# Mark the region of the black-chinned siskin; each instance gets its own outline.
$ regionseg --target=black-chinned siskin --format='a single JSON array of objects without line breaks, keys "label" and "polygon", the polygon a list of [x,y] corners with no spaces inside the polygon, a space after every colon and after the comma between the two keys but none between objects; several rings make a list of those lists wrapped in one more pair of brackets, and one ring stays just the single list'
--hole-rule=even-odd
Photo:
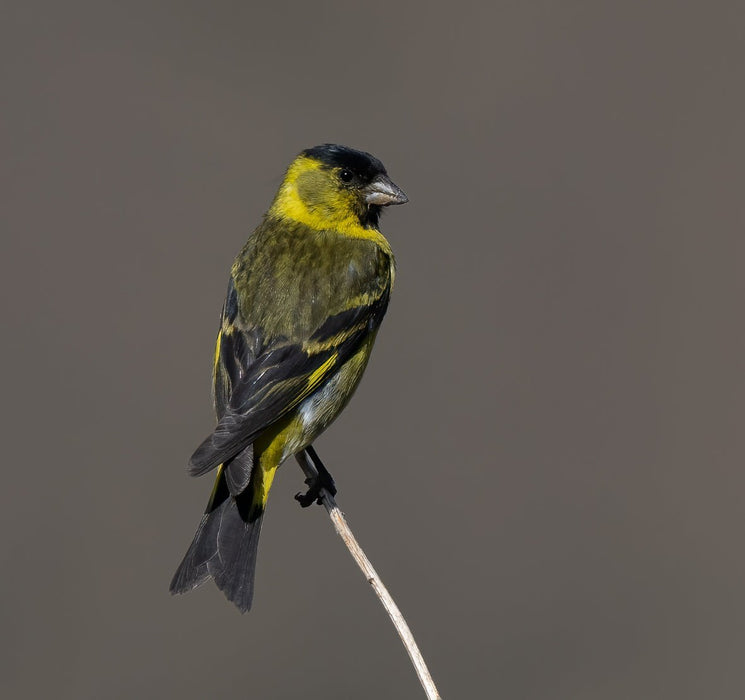
[{"label": "black-chinned siskin", "polygon": [[408,202],[406,195],[390,180],[382,163],[370,154],[339,145],[327,144],[303,151],[291,164],[268,211],[233,263],[218,333],[213,364],[214,394],[218,425],[192,455],[189,470],[194,476],[218,469],[210,499],[193,541],[171,582],[171,593],[184,593],[212,577],[224,595],[243,612],[251,608],[259,534],[268,496],[276,470],[285,459],[311,446],[316,437],[332,422],[349,401],[362,376],[393,287],[396,266],[390,246],[378,229],[381,207]]}]

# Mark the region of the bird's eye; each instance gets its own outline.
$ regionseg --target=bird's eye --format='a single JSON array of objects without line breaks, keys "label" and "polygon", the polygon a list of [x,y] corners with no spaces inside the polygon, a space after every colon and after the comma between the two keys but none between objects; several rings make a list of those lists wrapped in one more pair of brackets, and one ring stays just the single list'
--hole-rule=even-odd
[{"label": "bird's eye", "polygon": [[339,174],[339,176],[342,182],[349,183],[353,180],[354,176],[350,170],[346,169],[342,169]]}]

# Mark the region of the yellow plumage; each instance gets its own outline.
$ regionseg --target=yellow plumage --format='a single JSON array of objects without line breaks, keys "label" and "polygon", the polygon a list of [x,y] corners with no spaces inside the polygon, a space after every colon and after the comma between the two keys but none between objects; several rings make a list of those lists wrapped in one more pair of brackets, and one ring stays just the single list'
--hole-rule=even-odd
[{"label": "yellow plumage", "polygon": [[380,207],[407,201],[405,195],[390,181],[381,163],[371,155],[341,146],[327,145],[305,151],[290,165],[270,209],[233,264],[215,350],[213,366],[217,427],[192,456],[190,472],[197,476],[217,467],[216,483],[197,533],[171,584],[171,592],[185,592],[211,576],[225,595],[243,611],[251,607],[255,561],[262,518],[277,467],[287,458],[307,448],[347,404],[363,374],[393,286],[395,267],[390,246],[378,229]]}]

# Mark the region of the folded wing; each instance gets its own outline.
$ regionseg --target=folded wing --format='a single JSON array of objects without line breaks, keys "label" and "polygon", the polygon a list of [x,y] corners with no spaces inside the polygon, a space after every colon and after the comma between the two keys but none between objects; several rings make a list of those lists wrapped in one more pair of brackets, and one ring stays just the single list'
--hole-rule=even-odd
[{"label": "folded wing", "polygon": [[[309,338],[302,342],[279,342],[268,348],[249,364],[241,362],[240,353],[216,351],[216,363],[226,364],[224,371],[229,379],[229,396],[225,396],[224,410],[212,434],[204,440],[191,457],[189,472],[195,476],[201,475],[231,460],[244,451],[267,427],[287,414],[326,382],[359,348],[362,342],[379,326],[388,303],[389,290],[385,289],[381,295],[370,303],[354,307],[328,318]],[[248,343],[234,340],[233,334],[243,332],[234,328],[222,330],[217,345],[231,343],[231,347],[246,347]],[[246,473],[236,475],[235,486],[247,483]]]}]

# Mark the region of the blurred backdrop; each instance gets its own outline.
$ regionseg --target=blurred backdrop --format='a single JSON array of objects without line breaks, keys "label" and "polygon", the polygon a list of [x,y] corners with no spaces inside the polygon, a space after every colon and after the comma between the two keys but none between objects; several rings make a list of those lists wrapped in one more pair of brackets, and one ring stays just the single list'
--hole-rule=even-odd
[{"label": "blurred backdrop", "polygon": [[186,477],[185,465],[193,449],[211,429],[210,360],[230,263],[269,203],[287,164],[303,148],[332,140],[379,156],[412,202],[385,214],[382,226],[398,257],[397,285],[369,370],[350,408],[316,445],[340,486],[339,500],[357,535],[407,617],[444,697],[590,700],[736,698],[745,696],[743,497],[745,482],[743,278],[745,67],[742,3],[566,1],[425,3],[4,2],[1,35],[0,273],[3,461],[0,495],[0,694],[7,698],[422,698],[408,659],[386,617],[320,508],[301,510],[291,497],[304,486],[298,466],[287,462],[275,483],[262,537],[254,611],[242,617],[210,583],[182,598],[168,595],[168,581],[191,539],[211,484]]}]

